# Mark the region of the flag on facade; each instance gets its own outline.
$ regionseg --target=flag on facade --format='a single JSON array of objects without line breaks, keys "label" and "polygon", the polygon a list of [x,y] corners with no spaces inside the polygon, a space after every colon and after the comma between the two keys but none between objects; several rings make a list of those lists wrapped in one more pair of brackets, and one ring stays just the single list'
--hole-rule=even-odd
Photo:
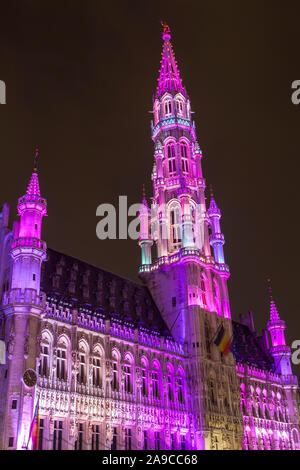
[{"label": "flag on facade", "polygon": [[224,328],[223,325],[221,325],[214,341],[214,344],[216,344],[218,348],[223,355],[227,355],[229,353],[231,345],[232,340],[227,333]]},{"label": "flag on facade", "polygon": [[32,440],[32,450],[37,450],[38,448],[39,438],[40,426],[39,405],[39,398],[38,398],[32,422],[31,424],[29,437],[27,447],[28,448],[29,443],[31,438]]}]

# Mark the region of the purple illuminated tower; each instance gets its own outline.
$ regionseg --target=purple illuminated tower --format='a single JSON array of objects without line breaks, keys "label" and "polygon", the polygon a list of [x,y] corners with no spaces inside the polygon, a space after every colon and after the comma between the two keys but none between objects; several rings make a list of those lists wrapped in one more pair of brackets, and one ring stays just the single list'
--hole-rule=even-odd
[{"label": "purple illuminated tower", "polygon": [[[181,78],[171,43],[171,35],[168,27],[164,24],[163,33],[163,47],[161,65],[157,88],[153,98],[153,107],[154,121],[152,125],[152,137],[154,144],[154,165],[152,175],[154,193],[151,218],[146,216],[149,212],[144,198],[145,207],[140,211],[142,228],[140,240],[142,251],[142,264],[140,270],[142,278],[149,284],[156,301],[163,312],[164,318],[176,339],[187,346],[191,346],[191,339],[195,334],[195,309],[215,312],[221,317],[230,319],[230,308],[227,287],[227,280],[229,276],[229,269],[225,262],[223,249],[224,239],[220,226],[221,213],[212,195],[208,211],[206,207],[205,192],[205,181],[203,177],[201,164],[202,154],[196,137],[195,124],[192,120],[190,100]],[[155,243],[157,261],[151,262],[151,242]],[[164,279],[163,288],[168,290],[169,296],[161,295],[162,279]],[[150,223],[152,230],[150,235]]]},{"label": "purple illuminated tower", "polygon": [[[34,169],[30,179],[26,193],[18,201],[18,213],[21,222],[15,224],[11,251],[12,265],[11,288],[4,294],[3,309],[6,318],[5,327],[5,338],[8,345],[8,357],[9,365],[6,386],[6,403],[1,404],[5,414],[5,428],[2,433],[4,445],[9,442],[11,448],[18,449],[26,447],[35,399],[34,389],[37,363],[39,356],[40,318],[45,305],[45,298],[40,292],[40,281],[41,265],[46,257],[46,244],[41,239],[41,232],[42,220],[46,213],[47,201],[41,197],[37,169],[37,150],[36,152]],[[22,377],[26,370],[29,378],[26,386]]]},{"label": "purple illuminated tower", "polygon": [[268,323],[268,331],[270,332],[271,340],[271,353],[274,359],[274,368],[276,373],[286,376],[292,375],[291,360],[291,351],[290,347],[286,345],[284,331],[286,327],[285,322],[281,320],[272,294],[271,286],[269,280],[270,302],[270,319]]},{"label": "purple illuminated tower", "polygon": [[[169,329],[176,341],[182,344],[190,360],[191,369],[189,381],[198,384],[195,392],[199,397],[208,394],[210,383],[210,376],[200,376],[200,369],[209,365],[210,361],[222,362],[220,366],[225,376],[234,374],[235,363],[232,357],[220,358],[219,351],[211,346],[211,340],[222,322],[228,334],[232,336],[232,326],[227,284],[230,273],[224,257],[223,245],[225,241],[220,226],[221,213],[212,194],[209,207],[206,206],[205,190],[206,186],[202,171],[202,154],[196,135],[195,123],[192,119],[191,102],[186,89],[183,84],[172,46],[170,29],[163,23],[163,46],[161,63],[157,87],[153,97],[152,139],[154,143],[154,162],[152,174],[153,190],[151,218],[144,198],[144,209],[140,210],[141,228],[140,244],[142,251],[142,263],[140,267],[140,276],[150,290]],[[195,434],[197,448],[207,448],[213,444],[205,442],[206,437],[202,430],[209,427],[202,400],[192,400],[192,411],[201,424],[200,431]],[[152,263],[150,252],[153,241],[157,259]],[[239,413],[237,419],[242,423]]]}]

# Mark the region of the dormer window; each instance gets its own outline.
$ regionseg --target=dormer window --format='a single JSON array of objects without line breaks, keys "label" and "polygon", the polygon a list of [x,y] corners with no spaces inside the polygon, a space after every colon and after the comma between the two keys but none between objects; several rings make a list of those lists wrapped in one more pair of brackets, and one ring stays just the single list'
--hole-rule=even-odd
[{"label": "dormer window", "polygon": [[172,113],[172,104],[171,99],[167,99],[164,103],[164,111],[165,117],[170,116]]},{"label": "dormer window", "polygon": [[178,99],[175,101],[177,114],[181,115],[182,117],[184,114],[184,104],[182,100],[180,99]]}]

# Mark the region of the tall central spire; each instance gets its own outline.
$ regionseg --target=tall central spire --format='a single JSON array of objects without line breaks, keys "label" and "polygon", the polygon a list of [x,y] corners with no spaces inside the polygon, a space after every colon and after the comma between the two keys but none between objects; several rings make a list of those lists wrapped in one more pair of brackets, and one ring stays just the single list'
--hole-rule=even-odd
[{"label": "tall central spire", "polygon": [[156,93],[156,97],[158,97],[163,93],[167,91],[172,92],[181,92],[186,96],[186,91],[182,83],[179,70],[175,57],[171,42],[171,34],[170,29],[166,23],[162,22],[163,31],[162,32],[162,37],[164,42],[163,47],[161,64],[160,71]]}]

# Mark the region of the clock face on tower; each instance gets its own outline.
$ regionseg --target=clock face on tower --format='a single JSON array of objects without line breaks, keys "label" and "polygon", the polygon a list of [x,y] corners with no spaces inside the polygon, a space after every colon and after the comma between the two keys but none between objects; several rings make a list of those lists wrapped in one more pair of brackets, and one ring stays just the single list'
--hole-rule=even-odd
[{"label": "clock face on tower", "polygon": [[37,381],[37,376],[35,371],[31,369],[27,369],[24,373],[23,377],[23,381],[26,386],[30,388],[36,385]]}]

